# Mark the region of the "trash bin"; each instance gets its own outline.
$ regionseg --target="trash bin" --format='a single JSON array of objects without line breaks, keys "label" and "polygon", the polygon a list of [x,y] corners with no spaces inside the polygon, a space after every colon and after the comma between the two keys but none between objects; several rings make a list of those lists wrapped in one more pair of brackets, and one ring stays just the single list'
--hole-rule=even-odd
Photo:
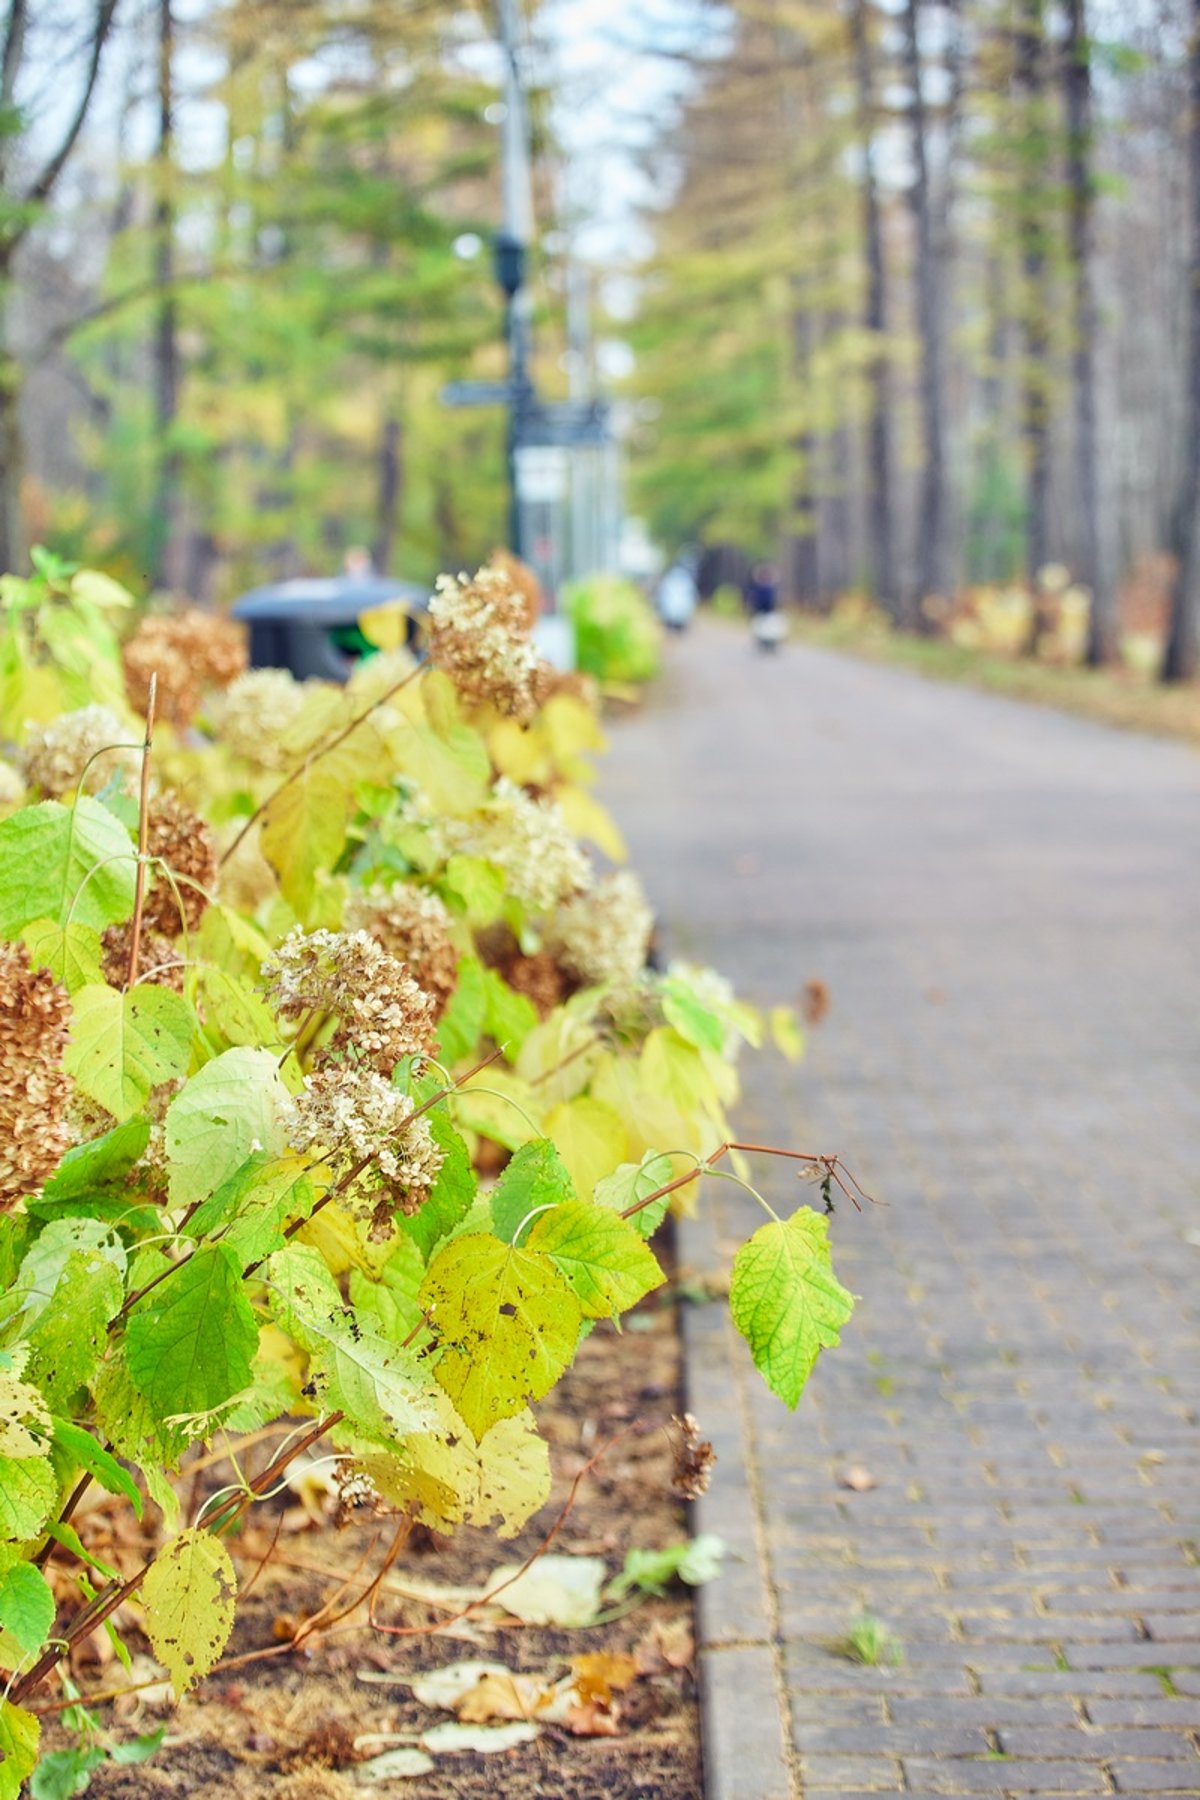
[{"label": "trash bin", "polygon": [[285,668],[298,678],[314,677],[344,682],[362,656],[372,654],[375,648],[363,634],[358,623],[361,614],[382,606],[400,604],[409,612],[408,641],[412,644],[418,632],[418,619],[428,606],[427,590],[414,584],[375,576],[347,576],[326,578],[300,578],[256,588],[243,595],[232,608],[233,617],[250,626],[249,660],[251,666]]}]

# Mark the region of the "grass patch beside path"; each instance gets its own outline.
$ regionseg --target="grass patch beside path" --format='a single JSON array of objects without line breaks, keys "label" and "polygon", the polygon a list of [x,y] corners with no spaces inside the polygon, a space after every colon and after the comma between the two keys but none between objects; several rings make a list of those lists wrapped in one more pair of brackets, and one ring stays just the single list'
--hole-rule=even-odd
[{"label": "grass patch beside path", "polygon": [[1200,748],[1200,684],[1166,688],[1130,671],[1056,667],[1033,661],[1020,661],[964,648],[942,640],[893,633],[871,623],[820,618],[789,611],[789,633],[795,641],[841,651],[894,666],[907,668],[933,679],[963,683],[1003,695],[1053,707],[1120,728],[1143,731],[1178,738]]}]

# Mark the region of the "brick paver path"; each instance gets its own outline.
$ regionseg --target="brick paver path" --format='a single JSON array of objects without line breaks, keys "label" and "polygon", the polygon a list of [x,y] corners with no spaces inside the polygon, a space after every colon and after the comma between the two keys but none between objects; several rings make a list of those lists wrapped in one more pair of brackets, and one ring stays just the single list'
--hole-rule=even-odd
[{"label": "brick paver path", "polygon": [[[783,1143],[839,1152],[886,1207],[838,1210],[833,1229],[839,1274],[862,1298],[842,1349],[823,1358],[795,1417],[748,1378],[717,1306],[692,1311],[692,1405],[725,1454],[699,1525],[722,1531],[736,1552],[731,1572],[704,1597],[711,1800],[847,1800],[866,1793],[1200,1795],[1200,758],[1185,749],[790,645],[776,661],[755,657],[739,632],[709,627],[676,646],[659,700],[617,728],[604,786],[665,921],[673,953],[716,962],[754,999],[795,993],[810,975],[829,983],[833,1008],[796,1072],[766,1058],[751,1066],[740,1128]],[[688,1254],[723,1259],[762,1217],[733,1187],[710,1183],[705,1207],[716,1228],[689,1236]],[[828,1647],[865,1608],[903,1641],[899,1666],[858,1667]],[[807,1197],[783,1164],[757,1171],[777,1205]],[[758,1703],[781,1710],[782,1744]],[[859,1469],[876,1485],[843,1485]]]}]

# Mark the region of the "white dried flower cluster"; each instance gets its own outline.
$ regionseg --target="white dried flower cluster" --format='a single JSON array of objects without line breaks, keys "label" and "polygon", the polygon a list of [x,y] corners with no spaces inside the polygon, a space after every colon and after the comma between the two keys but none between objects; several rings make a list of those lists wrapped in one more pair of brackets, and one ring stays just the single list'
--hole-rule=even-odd
[{"label": "white dried flower cluster", "polygon": [[493,703],[501,712],[524,721],[533,716],[545,691],[545,667],[531,638],[528,602],[503,571],[490,565],[480,569],[474,577],[440,575],[428,607],[430,660],[446,673],[463,694]]},{"label": "white dried flower cluster", "polygon": [[365,1063],[388,1075],[403,1058],[431,1050],[435,1033],[434,1011],[429,998],[401,963],[364,931],[342,932],[319,930],[307,934],[296,927],[262,966],[269,993],[283,1019],[301,1019],[316,1011],[334,1014],[340,1023],[326,1054]]},{"label": "white dried flower cluster", "polygon": [[492,862],[504,872],[510,893],[533,913],[546,914],[590,886],[591,872],[588,859],[577,843],[558,805],[553,800],[535,800],[509,778],[501,775],[496,782],[487,806],[471,820],[447,820],[441,834],[448,850],[459,850]]},{"label": "white dried flower cluster", "polygon": [[108,706],[94,705],[64,714],[48,724],[31,729],[18,759],[25,780],[49,797],[60,797],[76,790],[82,776],[86,790],[94,792],[105,786],[118,769],[127,770],[136,766],[138,751],[130,748],[136,728],[123,722]]},{"label": "white dried flower cluster", "polygon": [[213,697],[210,713],[211,722],[229,751],[264,768],[278,768],[286,764],[288,757],[281,747],[281,740],[295,722],[305,703],[305,688],[285,669],[250,669],[239,675],[223,693]]},{"label": "white dried flower cluster", "polygon": [[653,915],[641,883],[632,871],[622,870],[608,875],[593,888],[562,907],[552,920],[545,944],[565,971],[584,985],[620,985],[637,982],[644,969],[653,926]]},{"label": "white dried flower cluster", "polygon": [[390,888],[377,884],[366,890],[353,890],[345,907],[344,924],[347,931],[365,930],[385,951],[407,965],[413,978],[432,1001],[439,1017],[457,984],[458,953],[452,937],[453,920],[448,910],[437,895],[410,883],[401,882]]},{"label": "white dried flower cluster", "polygon": [[337,1197],[352,1210],[370,1214],[376,1226],[383,1227],[397,1208],[411,1214],[425,1201],[442,1165],[443,1152],[434,1140],[426,1117],[413,1118],[413,1101],[373,1070],[345,1065],[321,1069],[306,1077],[302,1091],[282,1104],[281,1122],[292,1150],[324,1157],[335,1182],[345,1178],[359,1163],[367,1161],[362,1171]]}]

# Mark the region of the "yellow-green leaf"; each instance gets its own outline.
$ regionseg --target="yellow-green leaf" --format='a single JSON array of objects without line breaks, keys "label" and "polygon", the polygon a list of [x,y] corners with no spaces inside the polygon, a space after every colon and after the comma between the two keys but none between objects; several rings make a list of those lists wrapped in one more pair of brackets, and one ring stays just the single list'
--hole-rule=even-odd
[{"label": "yellow-green leaf", "polygon": [[26,926],[21,935],[34,966],[46,967],[72,994],[88,984],[102,982],[100,933],[93,928],[74,921],[64,926],[47,919],[39,919]]},{"label": "yellow-green leaf", "polygon": [[838,1345],[841,1328],[853,1313],[854,1297],[837,1281],[832,1268],[827,1218],[804,1206],[785,1221],[774,1221],[761,1226],[737,1253],[733,1265],[729,1300],[733,1317],[770,1389],[794,1409],[820,1351]]},{"label": "yellow-green leaf", "polygon": [[153,1562],[140,1588],[146,1612],[147,1630],[155,1656],[165,1665],[178,1695],[182,1693],[211,1670],[228,1641],[234,1621],[238,1580],[229,1553],[216,1536],[190,1528],[168,1543]]},{"label": "yellow-green leaf", "polygon": [[575,1291],[585,1318],[616,1317],[663,1282],[664,1276],[655,1258],[634,1225],[614,1211],[583,1201],[569,1201],[539,1215],[527,1236],[526,1248],[547,1253]]},{"label": "yellow-green leaf", "polygon": [[545,1118],[544,1129],[557,1148],[567,1168],[577,1195],[585,1197],[591,1195],[598,1182],[613,1172],[626,1156],[627,1133],[623,1122],[614,1110],[603,1102],[589,1096],[581,1096],[552,1108]]},{"label": "yellow-green leaf", "polygon": [[123,994],[105,985],[88,985],[74,995],[70,1041],[63,1062],[83,1093],[110,1112],[119,1122],[133,1117],[141,1108],[153,1087],[186,1071],[196,1019],[187,1000],[169,989],[150,985],[133,988]]},{"label": "yellow-green leaf", "polygon": [[37,1717],[5,1699],[0,1702],[0,1800],[19,1800],[23,1783],[32,1773],[37,1763],[41,1724]]}]

